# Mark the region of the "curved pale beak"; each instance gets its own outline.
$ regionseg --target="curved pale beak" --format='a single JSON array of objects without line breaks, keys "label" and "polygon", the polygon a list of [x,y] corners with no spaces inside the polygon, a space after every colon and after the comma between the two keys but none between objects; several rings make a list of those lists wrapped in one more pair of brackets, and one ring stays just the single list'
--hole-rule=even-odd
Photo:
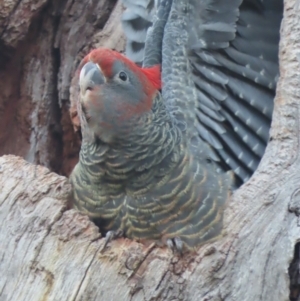
[{"label": "curved pale beak", "polygon": [[79,78],[79,80],[80,90],[83,95],[87,90],[93,90],[94,87],[102,84],[105,83],[105,78],[101,70],[98,65],[92,62],[88,62],[82,67]]}]

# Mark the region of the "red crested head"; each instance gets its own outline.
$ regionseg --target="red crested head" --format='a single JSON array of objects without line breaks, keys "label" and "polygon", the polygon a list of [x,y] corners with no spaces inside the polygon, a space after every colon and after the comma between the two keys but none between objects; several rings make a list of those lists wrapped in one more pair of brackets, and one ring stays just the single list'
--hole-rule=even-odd
[{"label": "red crested head", "polygon": [[99,48],[90,52],[87,57],[89,61],[92,61],[99,64],[103,72],[107,77],[111,77],[112,73],[113,65],[115,61],[120,61],[127,65],[131,70],[137,74],[143,74],[147,80],[150,83],[142,82],[147,85],[151,84],[154,91],[155,90],[161,90],[161,77],[160,66],[158,65],[148,68],[142,68],[137,65],[122,54],[116,51],[106,48]]},{"label": "red crested head", "polygon": [[110,49],[104,48],[99,48],[92,51],[84,58],[79,67],[80,73],[80,79],[81,97],[83,108],[90,123],[97,127],[97,132],[106,133],[123,129],[127,127],[136,119],[151,110],[153,99],[161,88],[161,79],[160,66],[156,66],[149,68],[142,68],[138,66],[123,55]]}]

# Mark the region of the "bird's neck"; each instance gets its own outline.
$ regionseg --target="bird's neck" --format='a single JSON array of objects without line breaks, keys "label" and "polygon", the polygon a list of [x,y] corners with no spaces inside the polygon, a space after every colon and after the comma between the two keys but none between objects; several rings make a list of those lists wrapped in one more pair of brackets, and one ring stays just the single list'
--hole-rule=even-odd
[{"label": "bird's neck", "polygon": [[139,120],[139,126],[134,128],[127,136],[118,140],[118,143],[110,144],[105,143],[98,139],[91,139],[92,135],[88,133],[88,137],[83,137],[83,142],[80,154],[80,172],[86,174],[86,179],[96,185],[101,185],[101,189],[111,189],[113,184],[115,192],[132,193],[140,190],[146,192],[151,189],[156,182],[157,178],[171,172],[178,164],[184,151],[182,132],[168,113],[162,100],[158,94],[153,103],[152,110]]}]

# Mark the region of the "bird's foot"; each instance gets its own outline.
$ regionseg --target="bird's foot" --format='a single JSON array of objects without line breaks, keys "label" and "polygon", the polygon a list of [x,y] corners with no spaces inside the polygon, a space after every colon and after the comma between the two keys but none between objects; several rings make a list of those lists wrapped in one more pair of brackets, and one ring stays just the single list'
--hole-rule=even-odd
[{"label": "bird's foot", "polygon": [[122,237],[124,233],[123,230],[119,229],[120,230],[113,231],[109,231],[106,233],[104,245],[101,252],[103,252],[106,248],[108,244],[108,243],[117,238],[118,238]]},{"label": "bird's foot", "polygon": [[167,239],[167,242],[166,242],[169,249],[171,249],[174,254],[176,252],[179,253],[181,257],[183,253],[183,243],[181,239],[182,238],[177,237],[170,239],[172,238]]}]

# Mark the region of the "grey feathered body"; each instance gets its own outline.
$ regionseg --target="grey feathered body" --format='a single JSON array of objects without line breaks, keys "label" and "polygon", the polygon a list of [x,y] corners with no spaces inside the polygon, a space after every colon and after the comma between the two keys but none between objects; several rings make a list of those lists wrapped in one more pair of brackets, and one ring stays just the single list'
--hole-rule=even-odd
[{"label": "grey feathered body", "polygon": [[140,128],[133,130],[131,134],[117,144],[109,146],[96,139],[83,142],[80,154],[80,160],[73,172],[70,179],[74,187],[74,194],[75,206],[97,221],[103,231],[112,231],[122,230],[126,237],[139,240],[156,240],[165,241],[170,238],[180,237],[186,248],[191,249],[212,238],[219,234],[222,227],[222,216],[225,202],[230,192],[230,175],[216,173],[214,166],[190,150],[185,135],[185,131],[168,113],[159,93],[154,101],[152,111],[142,118]]},{"label": "grey feathered body", "polygon": [[74,191],[75,206],[99,222],[103,231],[122,229],[127,237],[135,239],[155,239],[164,240],[179,237],[189,250],[220,234],[224,206],[231,189],[231,177],[226,171],[234,171],[236,187],[246,181],[256,169],[263,155],[268,141],[277,79],[279,75],[278,57],[279,32],[283,6],[283,0],[159,0],[141,0],[137,1],[125,0],[128,8],[123,19],[124,29],[127,38],[127,55],[138,63],[148,66],[161,63],[163,85],[161,95],[157,94],[151,112],[138,121],[141,126],[133,129],[115,144],[107,144],[96,138],[83,127],[83,142],[80,154],[80,161],[71,175]]}]

